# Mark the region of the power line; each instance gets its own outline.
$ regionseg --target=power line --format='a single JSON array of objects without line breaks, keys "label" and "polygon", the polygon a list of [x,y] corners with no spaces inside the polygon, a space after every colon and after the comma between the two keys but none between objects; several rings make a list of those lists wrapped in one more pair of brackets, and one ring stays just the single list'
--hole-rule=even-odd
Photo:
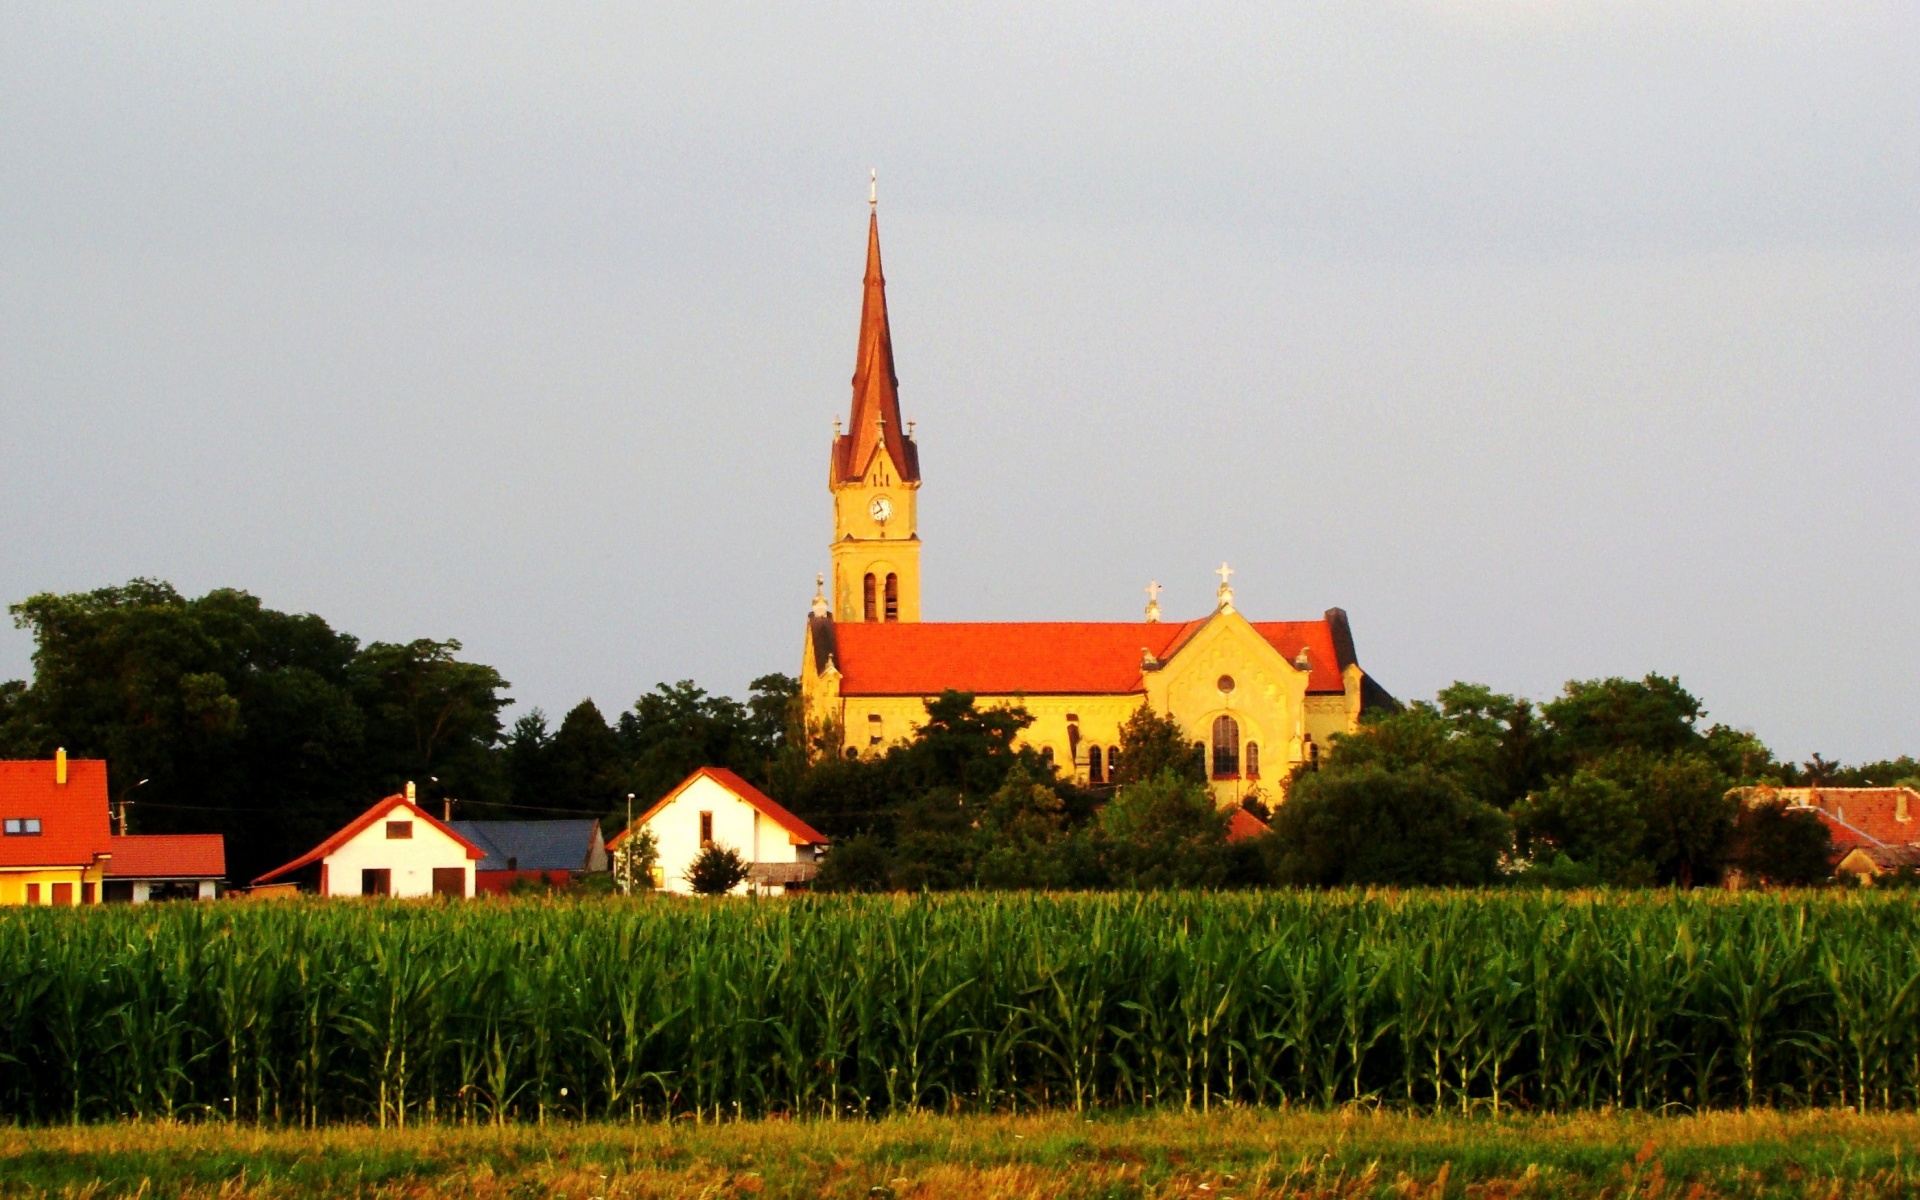
[{"label": "power line", "polygon": [[[223,807],[143,801],[131,801],[126,802],[141,809],[161,809],[191,811],[240,813],[256,815],[274,810],[266,807],[250,808]],[[465,800],[455,798],[454,803],[524,811],[558,813],[584,818],[593,815],[594,810],[581,808],[561,808],[525,805],[491,801]]]}]

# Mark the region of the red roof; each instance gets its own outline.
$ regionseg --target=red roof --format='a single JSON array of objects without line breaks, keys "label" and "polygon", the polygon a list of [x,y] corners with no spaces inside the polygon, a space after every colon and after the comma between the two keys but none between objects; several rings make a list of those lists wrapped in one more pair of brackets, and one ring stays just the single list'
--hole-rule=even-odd
[{"label": "red roof", "polygon": [[0,867],[42,867],[91,865],[96,854],[107,852],[110,834],[108,810],[107,765],[104,760],[68,759],[68,777],[65,785],[55,783],[55,760],[0,760],[0,819],[38,819],[42,831],[37,835],[0,837]]},{"label": "red roof", "polygon": [[837,483],[864,478],[877,447],[884,444],[903,484],[920,481],[916,448],[902,425],[881,262],[876,212],[870,218],[869,242],[850,422],[832,448],[832,482]]},{"label": "red roof", "polygon": [[105,872],[108,877],[217,879],[225,876],[224,837],[218,834],[184,834],[180,835],[135,835],[110,837],[109,845],[112,855]]},{"label": "red roof", "polygon": [[[1863,846],[1920,844],[1920,791],[1907,787],[1760,787],[1742,789],[1748,803],[1778,798],[1795,807],[1810,807],[1819,811],[1830,832],[1834,849],[1841,852]],[[1903,811],[1908,820],[1900,820]]]},{"label": "red roof", "polygon": [[[843,695],[935,695],[949,689],[988,695],[1029,694],[1130,694],[1143,692],[1142,652],[1164,661],[1204,624],[1204,620],[1178,623],[1029,622],[1025,623],[844,622],[833,625],[834,653]],[[1253,628],[1291,662],[1305,648],[1310,658],[1309,692],[1338,693],[1344,690],[1331,627],[1324,620],[1253,623]]]},{"label": "red roof", "polygon": [[1269,827],[1252,813],[1243,808],[1236,808],[1231,815],[1226,832],[1226,840],[1231,843],[1238,842],[1265,835],[1269,832]]},{"label": "red roof", "polygon": [[425,822],[465,848],[468,859],[477,861],[486,857],[485,851],[410,801],[403,794],[395,794],[382,799],[308,853],[255,879],[254,884],[264,883],[324,859],[378,820],[398,808],[403,808],[415,819]]},{"label": "red roof", "polygon": [[614,851],[624,840],[631,829],[641,827],[673,801],[693,783],[703,777],[711,779],[776,823],[789,835],[790,842],[795,845],[826,844],[829,839],[728,768],[702,767],[691,774],[643,814],[627,829],[622,830],[605,844],[609,852]]}]

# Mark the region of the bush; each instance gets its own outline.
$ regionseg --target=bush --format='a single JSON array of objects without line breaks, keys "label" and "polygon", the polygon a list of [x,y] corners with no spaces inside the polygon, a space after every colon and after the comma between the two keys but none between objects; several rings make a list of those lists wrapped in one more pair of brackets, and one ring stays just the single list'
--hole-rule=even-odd
[{"label": "bush", "polygon": [[747,879],[748,868],[737,852],[731,848],[717,843],[710,843],[686,870],[684,878],[695,893],[702,895],[723,895],[730,892]]},{"label": "bush", "polygon": [[1343,771],[1321,771],[1303,776],[1278,812],[1269,835],[1259,840],[1275,882],[1311,886],[1483,884],[1495,880],[1500,857],[1509,845],[1508,822],[1498,810],[1470,798],[1456,782],[1423,768],[1395,771],[1371,765]]}]

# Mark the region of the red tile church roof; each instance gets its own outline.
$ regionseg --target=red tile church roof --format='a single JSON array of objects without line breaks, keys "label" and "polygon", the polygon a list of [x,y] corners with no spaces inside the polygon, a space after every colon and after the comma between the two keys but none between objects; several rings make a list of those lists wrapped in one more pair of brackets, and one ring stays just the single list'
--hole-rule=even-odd
[{"label": "red tile church roof", "polygon": [[[949,689],[988,695],[1027,694],[1129,694],[1142,692],[1142,651],[1164,661],[1191,637],[1205,621],[1181,623],[1061,622],[999,623],[836,623],[833,627],[833,652],[843,695],[934,695]],[[1310,662],[1309,691],[1338,693],[1345,689],[1328,620],[1253,623],[1253,627],[1290,662],[1305,648]]]}]

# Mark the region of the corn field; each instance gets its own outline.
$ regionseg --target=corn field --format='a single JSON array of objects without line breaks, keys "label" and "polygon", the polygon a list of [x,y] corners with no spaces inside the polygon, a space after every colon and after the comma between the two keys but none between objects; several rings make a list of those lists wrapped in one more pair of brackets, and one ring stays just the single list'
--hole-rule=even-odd
[{"label": "corn field", "polygon": [[1264,894],[1217,895],[964,895],[921,899],[825,897],[774,902],[639,900],[154,905],[73,910],[0,910],[0,1120],[47,1124],[132,1116],[310,1126],[345,1121],[390,1125],[765,1115],[855,1118],[892,1112],[1370,1104],[1450,1112],[1830,1106],[1885,1110],[1920,1108],[1920,913],[1911,894],[1724,895]]}]

